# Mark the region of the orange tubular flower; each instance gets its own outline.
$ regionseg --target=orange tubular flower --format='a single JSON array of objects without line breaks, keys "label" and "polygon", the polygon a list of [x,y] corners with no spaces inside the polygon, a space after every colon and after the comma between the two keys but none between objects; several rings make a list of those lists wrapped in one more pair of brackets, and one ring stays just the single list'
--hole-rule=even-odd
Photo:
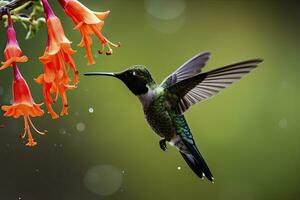
[{"label": "orange tubular flower", "polygon": [[[26,82],[22,76],[16,64],[19,60],[18,59],[21,54],[21,50],[18,45],[16,38],[16,34],[13,28],[11,18],[8,12],[9,27],[7,31],[8,41],[7,46],[5,51],[6,61],[5,63],[9,63],[8,66],[12,65],[14,70],[13,93],[13,105],[9,106],[2,106],[2,110],[5,111],[4,116],[9,117],[19,118],[20,116],[24,116],[24,133],[20,136],[23,138],[28,137],[28,141],[27,146],[34,146],[37,144],[34,140],[31,133],[30,126],[38,133],[44,135],[46,131],[42,132],[37,130],[33,124],[30,117],[35,117],[42,116],[44,113],[42,109],[40,108],[41,104],[36,104],[33,99],[30,92],[29,88]],[[11,44],[15,45],[14,48],[9,48],[13,45]],[[6,54],[8,48],[9,54]]]},{"label": "orange tubular flower", "polygon": [[2,62],[2,67],[1,65],[0,70],[2,70],[10,66],[15,62],[27,62],[28,58],[27,57],[22,55],[22,52],[16,39],[16,34],[14,29],[13,26],[10,14],[8,14],[8,21],[7,38],[7,42],[6,47],[4,51],[4,55],[6,60],[5,62]]},{"label": "orange tubular flower", "polygon": [[[66,92],[67,90],[76,88],[76,86],[74,85],[69,85],[70,79],[64,66],[63,64],[62,66],[59,60],[59,56],[54,56],[53,60],[49,62],[41,60],[44,64],[44,74],[40,75],[36,80],[37,83],[42,84],[43,84],[43,90],[45,102],[49,113],[52,117],[54,119],[58,118],[59,117],[55,112],[52,107],[52,103],[53,105],[57,100],[59,95],[60,96],[61,96],[63,107],[61,113],[62,116],[68,114],[68,105]],[[55,100],[54,101],[51,94],[54,94],[55,98]]]},{"label": "orange tubular flower", "polygon": [[92,41],[91,34],[95,34],[101,42],[102,46],[98,53],[102,54],[104,52],[105,44],[109,50],[105,54],[110,55],[114,52],[110,46],[119,47],[120,44],[117,45],[111,42],[105,37],[102,35],[101,30],[104,25],[104,20],[108,15],[110,11],[102,12],[93,12],[78,1],[76,0],[59,0],[59,2],[64,9],[65,13],[71,18],[76,25],[74,29],[79,30],[82,36],[82,40],[78,46],[86,48],[86,56],[88,60],[88,64],[94,64],[95,62],[93,58],[91,49]]},{"label": "orange tubular flower", "polygon": [[[61,96],[63,107],[60,115],[68,115],[68,107],[66,91],[70,89],[76,88],[78,81],[78,72],[75,65],[72,55],[76,52],[71,47],[71,43],[65,35],[63,28],[60,21],[58,17],[56,17],[47,1],[48,0],[42,0],[45,15],[47,23],[48,32],[48,36],[47,45],[44,55],[40,57],[40,61],[44,64],[44,73],[36,79],[37,83],[42,84],[43,88],[45,102],[49,113],[52,117],[54,119],[58,118],[58,116],[53,109],[52,106],[57,100],[59,95]],[[72,69],[74,76],[73,85],[70,85],[71,78],[67,75],[70,68]],[[55,94],[55,100],[53,100],[51,94]]]},{"label": "orange tubular flower", "polygon": [[22,139],[28,136],[28,141],[27,146],[34,146],[37,144],[34,140],[31,133],[30,126],[38,133],[42,135],[44,135],[47,131],[42,132],[36,129],[36,128],[33,124],[30,117],[35,117],[42,116],[44,113],[42,109],[39,107],[43,104],[36,104],[33,99],[30,92],[29,88],[27,84],[16,65],[16,63],[13,63],[14,72],[13,91],[13,105],[9,106],[2,106],[2,110],[5,111],[4,116],[9,117],[19,118],[21,116],[25,117],[24,118],[24,134],[21,135]]}]

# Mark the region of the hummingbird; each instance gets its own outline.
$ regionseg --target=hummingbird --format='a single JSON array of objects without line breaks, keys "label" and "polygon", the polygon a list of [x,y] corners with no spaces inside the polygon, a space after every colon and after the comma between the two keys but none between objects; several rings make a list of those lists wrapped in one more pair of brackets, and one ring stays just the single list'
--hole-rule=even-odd
[{"label": "hummingbird", "polygon": [[177,148],[179,152],[190,168],[202,180],[205,176],[209,181],[213,182],[214,178],[208,166],[196,145],[192,133],[186,120],[184,114],[191,106],[203,101],[212,97],[245,75],[258,66],[264,60],[260,59],[254,59],[236,63],[222,67],[203,73],[202,70],[210,56],[210,52],[204,52],[196,55],[181,65],[178,69],[163,80],[161,84],[157,84],[152,77],[146,66],[140,65],[135,65],[130,67],[124,71],[116,73],[104,72],[90,72],[83,74],[87,76],[109,76],[114,77],[122,81],[128,88],[141,102],[146,120],[155,133],[160,137],[159,146],[163,151],[167,151],[167,143]]}]

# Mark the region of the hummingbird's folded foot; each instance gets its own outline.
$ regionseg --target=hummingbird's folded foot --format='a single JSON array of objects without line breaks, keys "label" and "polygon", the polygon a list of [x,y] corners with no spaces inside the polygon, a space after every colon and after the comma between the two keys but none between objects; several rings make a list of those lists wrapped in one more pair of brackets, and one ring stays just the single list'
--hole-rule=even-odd
[{"label": "hummingbird's folded foot", "polygon": [[163,140],[162,138],[159,142],[160,148],[164,151],[168,150],[167,149],[166,139],[164,138]]}]

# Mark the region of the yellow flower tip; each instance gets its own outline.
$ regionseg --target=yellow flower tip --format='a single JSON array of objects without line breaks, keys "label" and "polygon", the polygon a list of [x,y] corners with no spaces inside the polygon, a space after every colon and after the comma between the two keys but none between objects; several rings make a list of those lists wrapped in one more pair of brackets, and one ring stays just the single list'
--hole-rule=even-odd
[{"label": "yellow flower tip", "polygon": [[60,115],[63,116],[67,116],[68,115],[68,111],[61,111]]},{"label": "yellow flower tip", "polygon": [[102,43],[102,48],[99,50],[98,51],[99,54],[103,54],[105,49],[105,45],[108,50],[104,53],[106,53],[106,55],[112,55],[113,53],[113,48],[112,50],[111,46],[118,48],[121,47],[121,43],[119,41],[117,44],[113,43],[106,38],[105,37]]},{"label": "yellow flower tip", "polygon": [[24,139],[26,135],[27,134],[24,134],[20,133],[19,136],[20,139]]},{"label": "yellow flower tip", "polygon": [[88,66],[92,65],[96,63],[93,59],[88,59],[88,63],[87,64]]},{"label": "yellow flower tip", "polygon": [[[53,110],[50,102],[46,103],[46,104],[48,111],[48,115],[49,113],[51,117],[54,121],[54,119],[58,119],[59,117],[59,115],[55,114],[57,113],[53,111],[55,110]],[[53,100],[53,105],[55,102],[54,101],[56,100]]]},{"label": "yellow flower tip", "polygon": [[103,54],[104,53],[103,49],[99,49],[98,52],[98,54]]},{"label": "yellow flower tip", "polygon": [[60,114],[62,116],[68,115],[68,104],[64,104],[62,110]]},{"label": "yellow flower tip", "polygon": [[48,130],[44,130],[44,131],[40,133],[44,133],[40,135],[46,135],[48,132]]},{"label": "yellow flower tip", "polygon": [[40,131],[37,133],[41,135],[45,135],[49,132],[46,130],[42,131]]},{"label": "yellow flower tip", "polygon": [[121,42],[118,42],[117,44],[117,48],[121,47]]},{"label": "yellow flower tip", "polygon": [[113,54],[113,50],[111,49],[109,49],[106,53],[106,55],[112,55]]},{"label": "yellow flower tip", "polygon": [[26,146],[31,147],[33,147],[37,145],[37,141],[36,143],[33,139],[29,139],[27,144],[26,145]]},{"label": "yellow flower tip", "polygon": [[59,114],[58,116],[55,112],[55,115],[54,115],[50,113],[48,114],[50,114],[52,119],[54,120],[59,118]]}]

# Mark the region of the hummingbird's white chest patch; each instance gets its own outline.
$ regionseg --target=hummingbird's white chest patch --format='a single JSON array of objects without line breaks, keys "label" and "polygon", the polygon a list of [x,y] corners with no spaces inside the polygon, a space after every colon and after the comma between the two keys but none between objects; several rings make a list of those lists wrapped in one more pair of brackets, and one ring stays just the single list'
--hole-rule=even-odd
[{"label": "hummingbird's white chest patch", "polygon": [[138,97],[144,108],[147,108],[153,100],[154,96],[154,91],[147,85],[148,90],[147,93],[140,95]]}]

